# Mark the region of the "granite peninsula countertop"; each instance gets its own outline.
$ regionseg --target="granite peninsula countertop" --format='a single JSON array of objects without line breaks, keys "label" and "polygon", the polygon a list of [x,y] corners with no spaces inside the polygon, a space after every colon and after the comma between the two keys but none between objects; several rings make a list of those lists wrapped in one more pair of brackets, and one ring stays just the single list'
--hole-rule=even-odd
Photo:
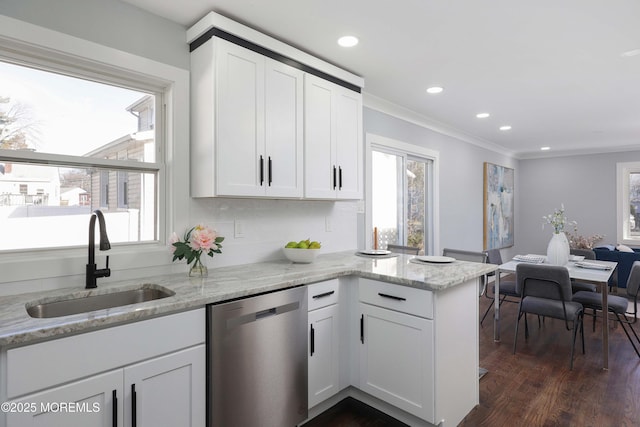
[{"label": "granite peninsula countertop", "polygon": [[[209,304],[351,275],[438,292],[495,270],[497,265],[457,261],[446,264],[419,264],[410,261],[414,256],[400,254],[396,257],[375,259],[358,256],[352,251],[322,254],[312,264],[294,264],[286,260],[256,263],[210,269],[208,278],[200,279],[189,278],[184,274],[167,275],[98,285],[97,289],[70,288],[2,297],[0,301],[0,346],[20,345],[109,326],[202,307]],[[176,293],[171,297],[137,304],[54,318],[35,319],[29,316],[25,308],[27,303],[55,301],[70,295],[78,297],[119,291],[137,288],[141,286],[162,286]]]}]

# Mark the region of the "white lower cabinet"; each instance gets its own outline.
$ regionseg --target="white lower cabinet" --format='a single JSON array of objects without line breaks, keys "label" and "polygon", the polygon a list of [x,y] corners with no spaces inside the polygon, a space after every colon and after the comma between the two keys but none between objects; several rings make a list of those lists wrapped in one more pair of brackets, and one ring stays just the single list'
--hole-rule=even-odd
[{"label": "white lower cabinet", "polygon": [[52,426],[69,427],[156,426],[185,426],[204,425],[204,421],[195,425],[193,421],[204,418],[205,402],[203,393],[205,374],[205,346],[201,345],[193,348],[147,361],[125,368],[98,375],[31,395],[12,402],[17,412],[7,414],[7,427]]},{"label": "white lower cabinet", "polygon": [[339,350],[338,346],[339,324],[338,306],[334,304],[327,307],[309,312],[309,328],[310,338],[308,364],[308,373],[309,391],[308,400],[310,408],[339,392],[339,378],[338,361]]},{"label": "white lower cabinet", "polygon": [[433,342],[433,320],[423,318],[363,303],[359,303],[361,314],[360,389],[376,397],[424,420],[434,423],[434,365]]},{"label": "white lower cabinet", "polygon": [[204,344],[199,346],[137,364],[124,369],[124,389],[125,401],[124,410],[125,418],[124,426],[152,427],[157,426],[182,426],[186,427],[203,425],[206,411],[205,386],[206,373],[205,362],[206,353]]},{"label": "white lower cabinet", "polygon": [[122,424],[123,418],[123,370],[119,370],[98,375],[62,386],[50,389],[9,402],[11,411],[7,412],[7,427],[29,427],[33,426],[62,427],[110,427]]},{"label": "white lower cabinet", "polygon": [[8,350],[3,356],[7,361],[7,381],[3,384],[2,395],[7,397],[8,407],[14,410],[6,411],[6,427],[52,426],[57,427],[110,427],[115,426],[136,427],[204,427],[206,416],[206,361],[204,309],[201,309],[86,333]]},{"label": "white lower cabinet", "polygon": [[339,284],[337,279],[315,284],[309,286],[308,295],[309,300],[308,325],[309,338],[308,343],[308,408],[312,407],[336,394],[340,390],[339,365],[339,353],[340,321],[338,300]]}]

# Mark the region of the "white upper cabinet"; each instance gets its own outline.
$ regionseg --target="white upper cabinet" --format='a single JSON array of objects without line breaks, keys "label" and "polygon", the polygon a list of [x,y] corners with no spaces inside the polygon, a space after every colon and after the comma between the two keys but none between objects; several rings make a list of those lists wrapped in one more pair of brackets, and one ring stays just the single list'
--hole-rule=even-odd
[{"label": "white upper cabinet", "polygon": [[187,38],[191,48],[191,197],[245,197],[335,199],[361,199],[363,195],[362,88],[365,82],[362,78],[225,17],[211,12],[187,31]]},{"label": "white upper cabinet", "polygon": [[266,160],[265,166],[266,194],[275,197],[302,197],[303,191],[303,72],[294,68],[271,59],[267,59],[266,66],[265,156]]},{"label": "white upper cabinet", "polygon": [[362,95],[358,93],[312,75],[305,74],[305,197],[319,199],[362,199],[363,166],[362,129]]},{"label": "white upper cabinet", "polygon": [[256,197],[302,197],[303,121],[303,72],[240,46],[214,37],[192,53],[192,150],[191,167],[192,197],[227,196]]}]

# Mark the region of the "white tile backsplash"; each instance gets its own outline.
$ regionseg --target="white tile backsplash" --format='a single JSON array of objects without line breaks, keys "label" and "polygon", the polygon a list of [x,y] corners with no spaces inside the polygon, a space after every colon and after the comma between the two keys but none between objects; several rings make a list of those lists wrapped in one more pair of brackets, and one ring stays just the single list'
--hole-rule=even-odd
[{"label": "white tile backsplash", "polygon": [[[219,235],[225,236],[223,254],[215,256],[213,260],[209,259],[208,263],[211,267],[263,261],[283,258],[281,248],[289,241],[309,238],[321,242],[323,251],[332,252],[357,248],[357,214],[358,204],[354,201],[312,201],[215,198],[216,199],[193,199],[191,206],[191,215],[192,223],[205,223],[216,229]],[[244,237],[234,237],[234,221],[242,221]],[[331,224],[331,231],[326,231],[327,218]]]}]

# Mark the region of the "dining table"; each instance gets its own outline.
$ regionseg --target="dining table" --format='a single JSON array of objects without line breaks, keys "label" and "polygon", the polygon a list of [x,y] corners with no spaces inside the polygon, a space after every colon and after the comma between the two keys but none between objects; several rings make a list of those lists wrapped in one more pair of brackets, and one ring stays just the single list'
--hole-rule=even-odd
[{"label": "dining table", "polygon": [[[594,260],[583,261],[577,258],[568,262],[565,266],[568,269],[570,278],[582,282],[587,282],[596,284],[600,289],[602,297],[603,316],[602,335],[603,369],[608,371],[608,365],[609,347],[608,342],[609,326],[608,305],[608,282],[617,265],[617,262]],[[517,265],[522,262],[530,262],[518,260],[518,255],[511,260],[499,266],[496,273],[494,298],[495,296],[494,313],[494,342],[500,342],[500,297],[499,290],[501,273],[508,273],[515,274]],[[528,255],[520,258],[538,259],[538,261],[545,257],[540,255]]]}]

